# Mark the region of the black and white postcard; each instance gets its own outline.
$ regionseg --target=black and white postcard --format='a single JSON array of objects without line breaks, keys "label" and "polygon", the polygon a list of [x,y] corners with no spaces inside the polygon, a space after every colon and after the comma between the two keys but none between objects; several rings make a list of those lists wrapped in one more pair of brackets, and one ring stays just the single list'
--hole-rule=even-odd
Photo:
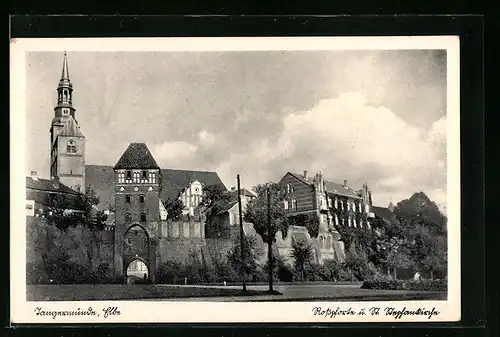
[{"label": "black and white postcard", "polygon": [[11,45],[11,317],[12,323],[62,323],[346,322],[431,322],[460,320],[460,173],[459,38],[451,36],[373,37],[13,39]]}]

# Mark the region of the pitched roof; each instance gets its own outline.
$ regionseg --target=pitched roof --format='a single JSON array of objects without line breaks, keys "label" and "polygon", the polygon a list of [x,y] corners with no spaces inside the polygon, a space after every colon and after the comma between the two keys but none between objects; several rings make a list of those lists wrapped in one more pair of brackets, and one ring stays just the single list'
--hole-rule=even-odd
[{"label": "pitched roof", "polygon": [[90,185],[100,199],[100,203],[98,204],[98,208],[102,210],[108,206],[108,204],[114,206],[114,191],[115,175],[113,167],[109,166],[93,165],[85,165],[85,182],[86,186]]},{"label": "pitched roof", "polygon": [[[359,193],[355,190],[349,187],[345,188],[342,184],[333,182],[333,181],[324,180],[325,186],[326,184],[326,189],[328,193],[345,196],[353,198],[362,198],[357,194]],[[302,182],[308,185],[314,185],[314,182],[309,180],[305,179],[303,175],[295,173],[289,172],[287,172],[291,175]]]},{"label": "pitched roof", "polygon": [[156,162],[148,148],[145,143],[131,143],[122,155],[115,166],[115,169],[136,169],[140,168],[147,169],[158,169],[160,168]]},{"label": "pitched roof", "polygon": [[[220,185],[225,187],[216,172],[194,171],[166,169],[161,169],[161,178],[162,188],[160,198],[164,201],[170,200],[178,197],[181,191],[194,181],[197,180],[205,186],[214,185]],[[99,209],[103,209],[109,204],[114,206],[114,185],[115,181],[114,168],[110,166],[90,165],[86,165],[85,170],[85,174],[86,186],[91,185],[94,190],[100,198]]]},{"label": "pitched roof", "polygon": [[31,177],[26,177],[26,187],[27,189],[43,191],[47,192],[62,193],[77,194],[79,193],[65,185],[61,183],[57,183],[56,181],[47,179],[39,179],[41,178],[34,179]]},{"label": "pitched roof", "polygon": [[84,137],[83,133],[80,130],[80,128],[75,120],[72,116],[69,116],[68,120],[67,121],[59,134],[60,136],[77,137]]},{"label": "pitched roof", "polygon": [[178,197],[182,190],[187,187],[196,180],[200,182],[204,186],[219,185],[226,189],[220,178],[216,172],[202,171],[196,171],[172,169],[161,169],[161,175],[162,185],[161,198],[164,200],[169,200]]},{"label": "pitched roof", "polygon": [[313,183],[306,179],[305,179],[303,175],[295,173],[289,172],[287,173],[291,175],[295,178],[304,183],[308,185],[313,185]]},{"label": "pitched roof", "polygon": [[358,195],[357,191],[349,187],[345,187],[341,184],[330,181],[325,180],[326,189],[328,193],[330,193],[338,195],[346,196],[348,197],[361,199],[362,198]]},{"label": "pitched roof", "polygon": [[385,207],[382,207],[372,206],[372,211],[376,216],[385,220],[391,224],[395,224],[398,223],[394,213],[389,209]]},{"label": "pitched roof", "polygon": [[76,207],[74,203],[79,193],[76,191],[61,183],[57,184],[55,181],[46,179],[34,179],[31,177],[26,177],[26,200],[34,200],[35,204],[46,206],[53,206],[53,198],[57,195],[66,195],[69,203],[69,208],[73,208]]}]

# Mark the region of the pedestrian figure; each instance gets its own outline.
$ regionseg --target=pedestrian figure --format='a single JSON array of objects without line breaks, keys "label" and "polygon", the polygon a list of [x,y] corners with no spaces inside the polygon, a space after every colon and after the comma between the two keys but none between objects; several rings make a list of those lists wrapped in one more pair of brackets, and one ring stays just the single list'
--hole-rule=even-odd
[{"label": "pedestrian figure", "polygon": [[147,280],[147,275],[148,274],[144,273],[143,278],[145,280]]},{"label": "pedestrian figure", "polygon": [[414,275],[414,281],[418,281],[417,282],[421,281],[421,274],[418,272],[417,271]]}]

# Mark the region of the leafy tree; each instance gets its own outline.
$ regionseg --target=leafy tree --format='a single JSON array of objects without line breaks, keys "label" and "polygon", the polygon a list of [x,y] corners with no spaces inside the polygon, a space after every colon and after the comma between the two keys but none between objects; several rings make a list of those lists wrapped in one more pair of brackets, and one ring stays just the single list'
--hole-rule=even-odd
[{"label": "leafy tree", "polygon": [[256,231],[266,243],[268,236],[268,189],[271,194],[270,212],[271,224],[271,235],[274,243],[276,239],[276,232],[281,231],[284,238],[287,234],[288,228],[288,222],[285,216],[284,201],[284,194],[280,185],[273,182],[268,182],[268,183],[255,186],[253,190],[256,193],[257,197],[249,202],[244,217],[245,221],[253,224]]},{"label": "leafy tree", "polygon": [[319,233],[319,226],[320,222],[318,216],[315,214],[298,214],[300,215],[288,216],[286,219],[288,226],[302,226],[306,227],[311,238],[317,238]]},{"label": "leafy tree", "polygon": [[290,254],[294,260],[294,264],[297,271],[300,272],[301,277],[301,281],[304,281],[304,274],[305,266],[311,262],[313,258],[313,247],[309,243],[302,240],[298,240],[300,241],[295,241],[292,245],[292,250]]},{"label": "leafy tree", "polygon": [[230,264],[236,273],[240,273],[243,264],[245,276],[254,275],[257,269],[257,261],[259,253],[260,253],[257,249],[257,239],[253,236],[245,236],[244,238],[243,261],[241,254],[241,246],[239,238],[233,247],[228,253],[228,260]]},{"label": "leafy tree", "polygon": [[220,185],[209,185],[203,188],[203,194],[201,203],[205,208],[209,209],[213,207],[219,200],[223,199],[228,200],[229,195],[224,187]]},{"label": "leafy tree", "polygon": [[47,223],[54,226],[64,233],[70,228],[80,228],[84,234],[86,231],[88,235],[82,235],[82,241],[85,246],[89,267],[92,267],[95,248],[99,256],[100,250],[99,238],[97,232],[102,231],[105,227],[107,216],[104,212],[98,210],[96,207],[99,203],[99,198],[90,185],[83,193],[71,194],[60,194],[55,196],[52,201],[47,218]]},{"label": "leafy tree", "polygon": [[169,200],[166,205],[165,207],[167,211],[168,217],[169,218],[173,220],[178,220],[181,215],[184,208],[182,201],[179,199],[175,199],[173,200]]}]

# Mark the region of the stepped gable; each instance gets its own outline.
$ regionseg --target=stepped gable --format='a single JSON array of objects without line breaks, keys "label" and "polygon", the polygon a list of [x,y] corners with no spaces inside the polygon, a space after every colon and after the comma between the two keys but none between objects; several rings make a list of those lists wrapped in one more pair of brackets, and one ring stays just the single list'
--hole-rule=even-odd
[{"label": "stepped gable", "polygon": [[59,134],[59,136],[75,137],[84,137],[83,133],[80,130],[80,128],[77,123],[75,119],[71,116],[70,116]]},{"label": "stepped gable", "polygon": [[161,169],[158,165],[152,155],[145,143],[131,143],[122,155],[118,161],[114,168],[117,169]]}]

